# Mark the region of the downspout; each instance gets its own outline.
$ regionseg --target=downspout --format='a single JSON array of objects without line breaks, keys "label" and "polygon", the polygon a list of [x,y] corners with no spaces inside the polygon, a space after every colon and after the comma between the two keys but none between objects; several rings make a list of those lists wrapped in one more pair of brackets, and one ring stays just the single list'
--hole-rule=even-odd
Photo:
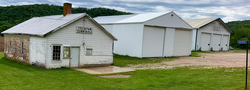
[{"label": "downspout", "polygon": [[197,40],[198,36],[197,38],[198,34],[198,29],[196,29],[196,34],[195,47],[195,51],[197,51]]}]

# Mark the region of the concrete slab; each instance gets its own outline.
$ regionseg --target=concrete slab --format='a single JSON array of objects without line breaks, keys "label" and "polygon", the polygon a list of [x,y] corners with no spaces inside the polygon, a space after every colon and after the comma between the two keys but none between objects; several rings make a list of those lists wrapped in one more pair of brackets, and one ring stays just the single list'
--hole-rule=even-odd
[{"label": "concrete slab", "polygon": [[84,72],[91,74],[105,74],[114,73],[125,72],[134,71],[134,69],[126,68],[119,67],[115,66],[107,66],[105,67],[98,67],[84,68],[71,68],[73,69]]}]

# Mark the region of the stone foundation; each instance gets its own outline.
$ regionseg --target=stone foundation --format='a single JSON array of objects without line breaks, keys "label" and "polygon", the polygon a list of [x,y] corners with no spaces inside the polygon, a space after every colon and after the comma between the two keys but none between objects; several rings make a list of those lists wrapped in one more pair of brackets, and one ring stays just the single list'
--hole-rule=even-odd
[{"label": "stone foundation", "polygon": [[4,52],[4,37],[0,37],[0,52]]},{"label": "stone foundation", "polygon": [[[5,36],[4,39],[4,48],[5,58],[10,59],[12,60],[21,62],[29,64],[29,46],[30,40],[29,42],[29,37],[25,36]],[[21,42],[23,42],[23,48],[21,53],[21,51]],[[9,48],[9,45],[9,41],[11,41],[11,44]]]}]

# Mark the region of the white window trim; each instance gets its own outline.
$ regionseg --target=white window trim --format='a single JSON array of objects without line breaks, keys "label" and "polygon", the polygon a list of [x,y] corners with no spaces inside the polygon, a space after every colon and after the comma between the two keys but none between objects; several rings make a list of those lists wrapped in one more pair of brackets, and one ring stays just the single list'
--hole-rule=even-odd
[{"label": "white window trim", "polygon": [[[69,59],[70,57],[71,51],[70,53],[71,47],[69,46],[65,46],[67,45],[63,46],[63,51],[62,49],[63,55],[63,59]],[[64,57],[64,49],[65,47],[69,47],[69,57]]]},{"label": "white window trim", "polygon": [[[60,44],[53,44],[52,47],[52,61],[61,61],[62,59],[62,47],[64,47]],[[53,56],[53,52],[54,48],[53,47],[56,46],[60,46],[60,57],[59,58],[61,59],[57,60],[54,60]]]}]

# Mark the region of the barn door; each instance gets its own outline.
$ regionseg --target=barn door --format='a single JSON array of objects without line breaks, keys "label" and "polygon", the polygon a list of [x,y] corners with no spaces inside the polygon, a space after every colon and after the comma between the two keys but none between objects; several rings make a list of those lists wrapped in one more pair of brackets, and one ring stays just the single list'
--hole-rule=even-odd
[{"label": "barn door", "polygon": [[79,47],[71,47],[70,51],[71,50],[70,56],[71,58],[71,63],[70,61],[71,67],[78,67],[79,63]]},{"label": "barn door", "polygon": [[221,34],[214,34],[213,37],[213,45],[212,46],[214,51],[218,51],[221,50],[221,45],[222,47],[221,42]]},{"label": "barn door", "polygon": [[175,30],[174,43],[174,50],[173,55],[176,56],[186,56],[190,54],[191,52],[191,36],[192,38],[191,34],[191,30],[185,30],[177,29]]},{"label": "barn door", "polygon": [[211,34],[209,33],[201,33],[201,44],[199,48],[198,49],[202,48],[200,49],[203,51],[209,51],[210,49],[210,42]]},{"label": "barn door", "polygon": [[223,38],[223,50],[225,51],[229,50],[229,44],[228,43],[229,39],[229,35],[224,35]]}]

